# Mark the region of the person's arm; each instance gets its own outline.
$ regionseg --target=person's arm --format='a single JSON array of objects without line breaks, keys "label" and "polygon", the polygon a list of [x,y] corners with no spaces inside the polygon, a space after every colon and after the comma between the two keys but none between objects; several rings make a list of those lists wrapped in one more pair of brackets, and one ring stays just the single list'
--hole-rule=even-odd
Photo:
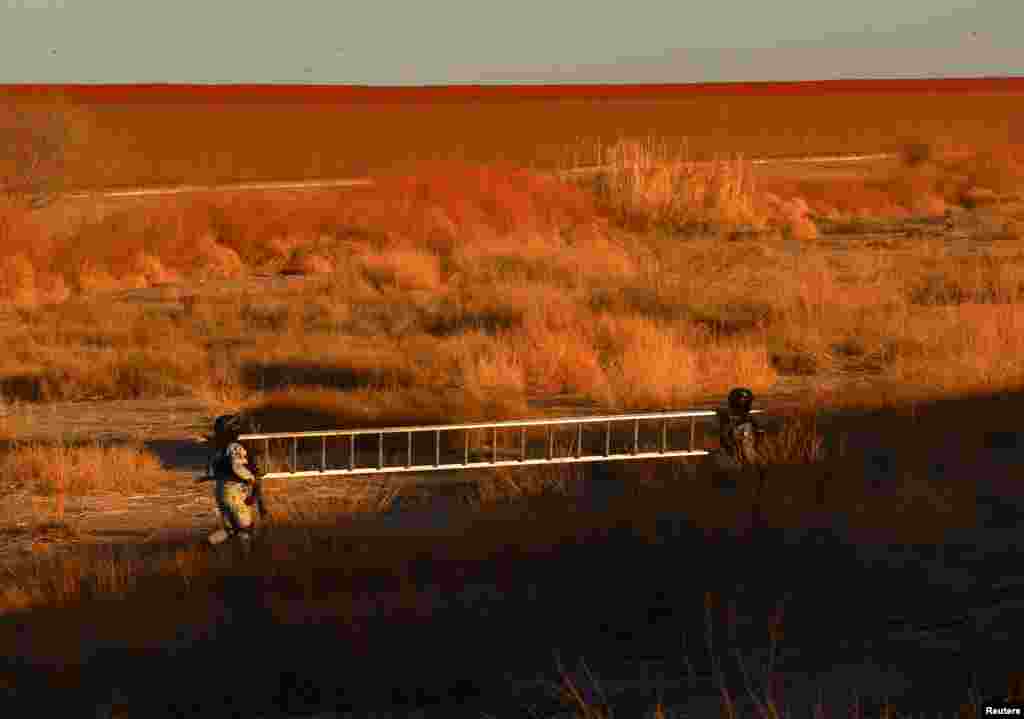
[{"label": "person's arm", "polygon": [[751,416],[750,420],[753,426],[756,438],[759,441],[763,439],[767,434],[767,431],[755,417]]},{"label": "person's arm", "polygon": [[268,517],[262,494],[262,486],[263,472],[258,462],[254,459],[249,467],[255,478],[251,484],[251,492],[244,502],[249,506],[256,504],[260,517],[264,518]]},{"label": "person's arm", "polygon": [[756,446],[756,426],[751,422],[746,422],[737,427],[736,438],[737,452],[741,461],[748,464],[756,464],[759,460],[759,455]]},{"label": "person's arm", "polygon": [[248,467],[245,455],[244,450],[240,445],[236,445],[229,450],[232,470],[236,477],[251,485],[256,482],[256,477]]}]

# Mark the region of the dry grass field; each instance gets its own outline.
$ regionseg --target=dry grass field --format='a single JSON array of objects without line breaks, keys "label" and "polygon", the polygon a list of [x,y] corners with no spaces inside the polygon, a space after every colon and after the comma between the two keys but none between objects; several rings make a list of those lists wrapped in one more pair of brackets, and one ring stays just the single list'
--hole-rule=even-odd
[{"label": "dry grass field", "polygon": [[[771,562],[785,550],[771,530],[807,533],[826,525],[870,542],[929,543],[974,524],[978,486],[955,480],[979,471],[970,461],[1012,418],[1017,399],[993,413],[989,401],[964,399],[1024,387],[1024,150],[1011,142],[1016,94],[887,96],[885,118],[865,95],[726,98],[607,102],[596,115],[591,101],[420,105],[413,125],[437,143],[406,135],[411,108],[327,107],[306,113],[300,128],[293,107],[259,108],[238,101],[211,113],[188,105],[128,104],[98,108],[88,150],[108,162],[68,166],[71,186],[373,174],[375,186],[351,192],[208,194],[113,204],[73,214],[61,202],[36,210],[12,199],[0,206],[0,393],[11,410],[0,414],[0,486],[49,497],[156,491],[168,479],[145,446],[26,442],[21,406],[59,402],[198,397],[221,409],[246,409],[266,431],[341,425],[380,426],[528,416],[537,398],[568,394],[599,410],[679,408],[743,384],[769,399],[786,379],[867,378],[866,392],[826,394],[784,420],[768,449],[772,476],[763,497],[752,484],[726,496],[701,482],[682,482],[679,466],[627,466],[613,472],[636,488],[605,512],[573,512],[564,501],[581,474],[572,469],[498,474],[476,496],[493,514],[469,513],[423,548],[424,534],[376,536],[343,515],[386,506],[388,494],[374,488],[328,504],[295,504],[282,492],[266,542],[250,557],[219,556],[183,546],[93,547],[11,568],[0,590],[2,639],[39,663],[63,663],[63,677],[32,678],[15,661],[0,667],[12,701],[50,682],[89,702],[113,686],[102,675],[157,647],[175,646],[191,669],[174,668],[205,697],[218,690],[204,675],[226,643],[291,650],[328,636],[365,661],[366,675],[420,676],[424,692],[459,693],[415,646],[439,647],[468,620],[491,645],[468,643],[480,671],[536,671],[554,643],[612,661],[598,634],[636,633],[636,643],[658,645],[657,632],[729,630],[739,656],[756,653],[750,632],[736,634],[735,606],[718,618],[715,601],[743,577],[760,587],[744,596],[775,647],[783,619],[773,600],[794,587],[813,595],[806,576]],[[363,698],[324,694],[340,681],[314,662],[298,658],[253,670],[262,683],[248,707],[358,704]],[[729,717],[805,710],[805,694],[787,694],[768,663],[761,689],[722,667],[708,646],[709,684]],[[818,174],[756,169],[741,158],[698,160],[716,154],[778,155],[900,149],[900,162]],[[863,468],[834,439],[844,433],[885,443],[901,437],[892,474],[869,482]],[[833,623],[810,603],[787,626],[787,642],[810,648]],[[656,632],[651,608],[689,595],[677,589],[704,576],[708,593]],[[826,559],[809,548],[792,566],[835,566],[835,586],[852,595],[840,547]],[[568,182],[532,169],[596,161],[609,165],[602,173]],[[132,672],[131,711],[174,695]],[[565,697],[580,716],[607,716],[607,708],[567,680]],[[307,280],[274,294],[253,289],[254,276],[299,273]],[[470,117],[475,127],[548,127],[547,138],[464,132]],[[931,614],[894,594],[877,600],[886,613]],[[697,570],[680,565],[696,540],[714,547]],[[988,482],[1017,497],[1011,471],[988,467]],[[880,413],[816,425],[825,409]],[[138,128],[130,148],[105,137],[103,128]],[[512,627],[527,627],[542,656],[524,648]],[[468,596],[488,581],[504,600]],[[874,632],[866,615],[849,619],[850,631]],[[263,640],[241,636],[239,625],[267,627]],[[582,127],[601,142],[578,143],[567,131]],[[881,573],[856,576],[862,582],[897,581]],[[887,661],[913,656],[894,644]],[[936,480],[937,447],[946,473]]]},{"label": "dry grass field", "polygon": [[[1013,146],[899,167],[880,176],[808,183],[788,178],[760,178],[742,160],[696,163],[669,157],[652,141],[617,144],[608,153],[614,169],[576,186],[525,170],[449,162],[382,176],[373,190],[272,199],[258,194],[175,198],[140,204],[62,229],[60,213],[25,210],[12,203],[3,209],[0,291],[8,306],[2,330],[7,346],[0,390],[10,400],[158,397],[185,393],[238,402],[260,392],[317,386],[373,394],[462,388],[465,397],[577,394],[609,408],[669,407],[745,382],[758,392],[772,386],[780,371],[818,372],[855,365],[901,385],[942,392],[1013,386],[1021,381],[1018,321],[1022,273],[1019,249],[1024,207],[1014,196],[1023,167]],[[302,272],[320,279],[272,299],[252,292],[205,296],[197,282],[275,272]],[[920,236],[845,243],[840,252],[829,239],[850,231],[870,235],[873,223],[906,221]],[[120,292],[169,284],[165,302],[130,305],[110,302]],[[965,222],[959,243],[932,228],[946,209]],[[626,360],[638,355],[650,358],[643,368]]]}]

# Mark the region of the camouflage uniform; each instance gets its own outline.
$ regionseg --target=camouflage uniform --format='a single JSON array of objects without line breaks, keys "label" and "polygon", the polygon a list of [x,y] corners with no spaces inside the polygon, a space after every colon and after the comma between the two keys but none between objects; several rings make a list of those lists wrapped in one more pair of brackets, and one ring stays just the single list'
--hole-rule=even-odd
[{"label": "camouflage uniform", "polygon": [[211,534],[208,538],[209,544],[216,545],[236,536],[244,541],[249,541],[255,528],[255,512],[248,502],[256,479],[248,464],[246,449],[236,441],[232,441],[211,459],[209,465],[209,475],[215,479],[215,498],[224,527]]},{"label": "camouflage uniform", "polygon": [[758,436],[763,432],[749,412],[749,403],[752,399],[752,395],[748,395],[746,405],[741,401],[736,403],[730,402],[730,409],[718,411],[720,438],[720,448],[709,453],[708,461],[717,487],[731,489],[735,488],[739,477],[758,468],[761,462],[757,447]]}]

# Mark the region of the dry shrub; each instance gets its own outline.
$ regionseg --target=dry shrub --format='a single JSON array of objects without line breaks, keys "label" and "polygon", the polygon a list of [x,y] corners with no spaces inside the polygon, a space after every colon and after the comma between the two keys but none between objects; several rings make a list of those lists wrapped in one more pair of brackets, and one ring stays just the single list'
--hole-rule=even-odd
[{"label": "dry shrub", "polygon": [[947,209],[947,204],[941,196],[933,193],[926,193],[916,197],[911,205],[911,211],[915,214],[925,216],[934,217],[943,216]]},{"label": "dry shrub", "polygon": [[353,303],[372,302],[381,300],[379,291],[370,284],[361,264],[356,258],[336,264],[334,272],[327,277],[324,283],[315,285],[313,291],[314,296],[323,296],[335,306]]},{"label": "dry shrub", "polygon": [[555,233],[530,230],[525,228],[501,235],[485,226],[476,226],[465,235],[465,239],[452,254],[452,270],[481,282],[505,282],[509,281],[528,282],[549,279],[554,269],[564,263],[565,248],[560,238]]},{"label": "dry shrub", "polygon": [[815,214],[823,216],[833,213],[841,217],[899,217],[908,215],[939,216],[951,205],[963,205],[969,207],[991,205],[1017,193],[1024,184],[1024,153],[1018,145],[995,145],[997,146],[947,149],[937,145],[924,152],[914,152],[914,158],[895,168],[887,168],[858,177],[796,180],[771,176],[770,171],[764,171],[759,177],[759,187],[781,196],[798,196],[806,198]]},{"label": "dry shrub", "polygon": [[139,278],[140,286],[151,286],[179,281],[180,277],[178,273],[165,267],[159,257],[140,251],[132,256],[130,268]]},{"label": "dry shrub", "polygon": [[669,407],[704,395],[721,392],[731,386],[744,385],[759,391],[769,387],[777,378],[763,343],[755,340],[740,338],[712,342],[706,330],[689,324],[675,325],[659,323],[643,317],[617,317],[605,315],[598,322],[598,343],[607,353],[608,376],[622,406],[633,408]]},{"label": "dry shrub", "polygon": [[395,247],[379,252],[368,252],[359,258],[368,279],[377,286],[392,285],[402,290],[437,290],[441,283],[439,258],[431,252],[419,249]]},{"label": "dry shrub", "polygon": [[941,389],[946,391],[984,389],[1018,385],[1024,378],[1024,365],[1020,358],[1024,356],[1024,307],[1016,305],[962,304],[948,307],[921,308],[909,318],[905,335],[895,349],[895,355],[889,371],[894,378],[909,385]]},{"label": "dry shrub", "polygon": [[780,197],[801,197],[818,217],[830,215],[842,217],[888,215],[898,211],[899,204],[893,196],[889,181],[873,184],[860,177],[842,177],[823,180],[810,179],[797,181],[787,178],[777,178],[764,173],[758,178],[758,186],[764,190]]},{"label": "dry shrub", "polygon": [[966,197],[969,192],[982,193],[986,191],[995,197],[1017,193],[1024,184],[1024,146],[1003,144],[978,149],[963,158],[954,158],[943,163],[944,172],[963,178],[965,187],[961,188],[962,196]]},{"label": "dry shrub", "polygon": [[87,259],[77,269],[75,278],[78,291],[86,293],[107,292],[122,288],[122,283],[118,280],[107,270],[97,265],[94,261]]},{"label": "dry shrub", "polygon": [[558,258],[556,266],[557,271],[575,279],[577,285],[634,279],[638,274],[637,262],[625,245],[611,238],[605,228],[594,224],[587,226],[578,226],[570,235],[568,241],[570,249]]},{"label": "dry shrub", "polygon": [[420,237],[427,247],[438,253],[449,253],[454,249],[459,233],[459,228],[443,207],[436,205],[430,205],[425,208],[421,215],[421,226],[415,236]]},{"label": "dry shrub", "polygon": [[266,248],[269,262],[286,262],[292,260],[296,250],[308,244],[312,244],[310,238],[304,237],[296,233],[291,233],[272,237],[266,243]]},{"label": "dry shrub", "polygon": [[448,348],[458,369],[458,384],[473,394],[483,394],[497,391],[512,394],[525,395],[526,387],[526,373],[524,360],[519,350],[509,342],[503,341],[502,337],[487,334],[480,331],[471,331],[462,334],[452,340],[453,347]]},{"label": "dry shrub", "polygon": [[526,376],[531,393],[542,395],[548,394],[579,393],[591,396],[603,402],[610,402],[609,383],[597,353],[584,330],[578,328],[557,332],[532,326],[522,334],[511,336],[508,341],[521,348],[525,354]]},{"label": "dry shrub", "polygon": [[432,320],[432,330],[441,333],[449,333],[465,327],[494,330],[511,327],[521,323],[529,307],[536,302],[545,302],[562,293],[549,285],[500,279],[493,283],[482,281],[470,281],[463,277],[453,292],[442,300]]},{"label": "dry shrub", "polygon": [[900,149],[899,154],[902,160],[907,166],[914,167],[932,160],[935,154],[935,149],[933,145],[926,141],[917,140],[905,142]]},{"label": "dry shrub", "polygon": [[27,401],[77,400],[84,399],[131,399],[180,395],[191,387],[200,386],[206,379],[205,352],[201,346],[179,344],[174,346],[172,337],[163,342],[142,348],[130,344],[99,350],[76,347],[55,354],[50,347],[42,346],[29,362],[7,365],[0,377],[0,390],[11,397]]},{"label": "dry shrub", "polygon": [[808,241],[816,239],[818,235],[817,227],[811,217],[811,209],[806,200],[799,196],[784,200],[772,193],[766,193],[763,198],[763,202],[767,205],[769,214],[773,216],[778,224],[794,239],[801,241]]},{"label": "dry shrub", "polygon": [[780,431],[767,434],[759,446],[759,452],[767,463],[773,465],[799,465],[812,464],[822,461],[824,454],[824,440],[818,429],[817,422],[817,408],[804,407],[797,411],[784,413],[782,427]]},{"label": "dry shrub", "polygon": [[41,305],[60,304],[71,295],[60,274],[36,270],[25,254],[19,254],[0,258],[0,300],[8,302],[17,307],[26,308]]},{"label": "dry shrub", "polygon": [[643,141],[623,140],[609,149],[604,162],[612,168],[598,176],[595,187],[599,202],[621,221],[632,226],[665,225],[678,229],[708,226],[726,228],[744,225],[763,230],[766,220],[756,208],[754,176],[749,164],[740,159],[705,162],[691,162],[681,158],[664,144],[650,138]]},{"label": "dry shrub", "polygon": [[[339,517],[350,517],[363,515],[378,516],[382,513],[387,512],[401,493],[401,489],[380,482],[362,481],[353,477],[346,479],[343,485],[333,490],[330,498],[312,500],[305,498],[299,501],[275,491],[274,483],[269,483],[265,492],[268,504],[274,506],[274,523],[273,528],[274,544],[271,550],[275,560],[305,554],[305,547],[296,548],[289,545],[291,530],[296,530],[304,535],[313,527],[338,526]],[[295,555],[290,552],[294,549],[299,549]]]},{"label": "dry shrub", "polygon": [[313,252],[295,254],[284,269],[289,272],[297,272],[310,275],[328,275],[333,273],[336,268],[334,260],[328,256],[324,254]]},{"label": "dry shrub", "polygon": [[649,408],[653,406],[672,407],[684,397],[696,394],[698,381],[696,358],[679,333],[641,317],[615,317],[603,316],[599,324],[599,342],[608,350],[608,374],[612,385],[617,389],[619,401],[624,408]]},{"label": "dry shrub", "polygon": [[593,215],[593,203],[588,194],[552,176],[538,173],[506,163],[479,165],[454,161],[418,163],[412,170],[397,171],[375,177],[374,199],[390,212],[391,218],[381,226],[407,236],[413,236],[429,227],[431,231],[427,239],[444,244],[450,243],[454,228],[461,232],[478,225],[485,225],[502,234],[521,228],[541,230],[572,226],[588,221]]},{"label": "dry shrub", "polygon": [[172,478],[163,468],[156,456],[141,446],[105,446],[98,444],[83,446],[30,443],[15,446],[0,458],[0,477],[17,487],[25,488],[42,495],[51,496],[61,491],[77,496],[107,492],[128,493],[150,492],[167,485]]},{"label": "dry shrub", "polygon": [[45,304],[60,296],[61,290],[53,274],[46,265],[53,243],[51,236],[40,222],[36,221],[28,208],[14,199],[6,196],[0,196],[0,301],[7,301],[17,306],[28,307],[41,303]]},{"label": "dry shrub", "polygon": [[[287,261],[295,250],[317,244],[322,233],[331,232],[339,222],[340,210],[332,193],[275,194],[268,192],[248,192],[230,196],[212,194],[196,197],[186,206],[177,209],[178,221],[183,223],[183,236],[198,237],[211,233],[218,243],[232,250],[248,268],[273,268]],[[188,252],[194,253],[194,249],[189,247]]]},{"label": "dry shrub", "polygon": [[197,256],[195,264],[196,275],[202,276],[232,278],[242,274],[244,269],[243,263],[237,252],[229,247],[219,244],[214,236],[207,234],[199,238],[197,245]]},{"label": "dry shrub", "polygon": [[519,350],[523,359],[527,383],[531,392],[543,394],[568,392],[573,393],[584,393],[604,399],[608,398],[608,382],[593,343],[592,317],[589,310],[564,293],[550,293],[540,301],[534,300],[524,314],[521,326],[503,335],[501,339]]},{"label": "dry shrub", "polygon": [[44,273],[37,273],[36,280],[36,287],[37,299],[40,304],[47,305],[54,305],[64,303],[71,295],[71,290],[68,288],[62,275],[55,273]]},{"label": "dry shrub", "polygon": [[0,259],[0,295],[4,300],[20,306],[35,304],[36,300],[35,271],[30,260],[22,253],[7,256]]}]

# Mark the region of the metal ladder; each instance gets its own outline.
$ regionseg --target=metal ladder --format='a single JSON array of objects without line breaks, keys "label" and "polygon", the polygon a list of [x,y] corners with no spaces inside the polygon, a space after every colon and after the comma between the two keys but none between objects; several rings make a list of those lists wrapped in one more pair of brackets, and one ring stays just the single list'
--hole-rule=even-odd
[{"label": "metal ladder", "polygon": [[[709,451],[696,447],[697,421],[716,417],[714,410],[690,410],[615,415],[571,417],[456,424],[297,432],[243,434],[238,438],[243,444],[263,443],[265,479],[353,475],[365,475],[629,460],[707,455]],[[285,469],[277,469],[270,449],[285,446],[287,462]],[[365,445],[357,449],[358,440],[374,436],[376,448],[366,463]],[[414,448],[414,437],[433,435],[432,450],[428,455],[421,444]],[[490,434],[490,445],[472,442],[474,433]],[[673,446],[669,439],[681,434],[686,438],[686,447]],[[562,443],[555,440],[567,430],[571,440],[561,453]],[[641,440],[642,423],[647,434],[654,424],[657,435]],[[594,448],[594,431],[586,432],[591,426],[603,429]],[[393,440],[405,435],[404,448],[396,447]],[[460,433],[464,436],[461,443],[452,440]],[[584,439],[590,440],[591,446],[585,447]]]}]

